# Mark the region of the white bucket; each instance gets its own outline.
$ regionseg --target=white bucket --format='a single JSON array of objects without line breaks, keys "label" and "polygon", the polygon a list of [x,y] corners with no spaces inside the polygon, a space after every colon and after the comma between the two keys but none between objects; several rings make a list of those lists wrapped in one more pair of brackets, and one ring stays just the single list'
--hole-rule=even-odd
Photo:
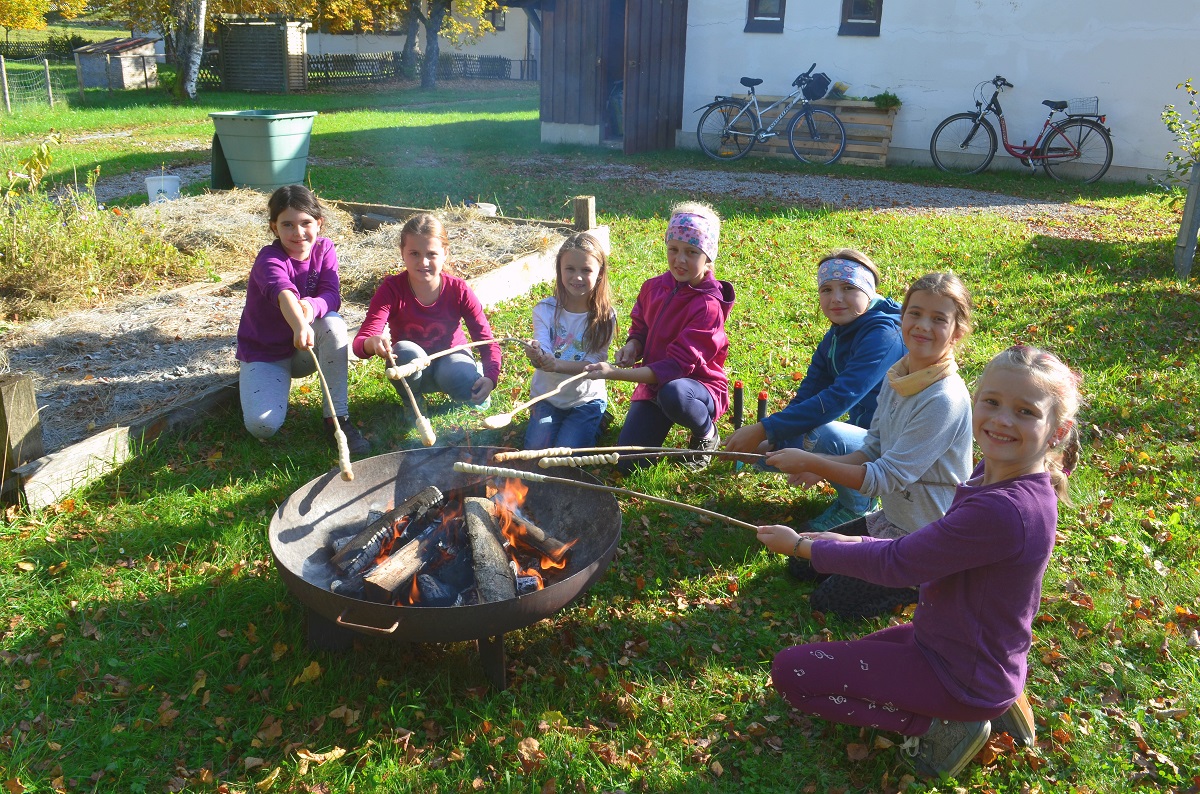
[{"label": "white bucket", "polygon": [[483,216],[496,216],[498,212],[498,208],[496,204],[492,203],[477,202],[473,205]]},{"label": "white bucket", "polygon": [[180,197],[180,177],[172,175],[158,175],[145,178],[145,184],[150,203],[154,203],[177,199]]}]

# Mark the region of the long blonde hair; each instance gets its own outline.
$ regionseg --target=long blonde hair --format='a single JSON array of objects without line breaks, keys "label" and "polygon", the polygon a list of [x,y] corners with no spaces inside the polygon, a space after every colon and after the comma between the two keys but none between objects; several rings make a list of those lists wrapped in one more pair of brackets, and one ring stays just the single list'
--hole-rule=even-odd
[{"label": "long blonde hair", "polygon": [[554,317],[555,326],[568,297],[562,276],[562,262],[564,253],[570,250],[579,250],[596,260],[599,266],[595,287],[588,297],[588,315],[587,326],[581,341],[583,348],[588,352],[599,352],[607,350],[616,334],[616,321],[612,303],[611,290],[608,274],[608,259],[601,242],[587,232],[579,232],[567,238],[559,248],[556,258],[555,308]]},{"label": "long blonde hair", "polygon": [[1043,349],[1021,345],[1015,345],[994,356],[985,367],[980,376],[980,380],[995,368],[1030,373],[1053,399],[1056,428],[1062,432],[1051,445],[1044,459],[1045,466],[1060,501],[1070,505],[1068,482],[1068,475],[1078,466],[1081,447],[1077,418],[1081,400],[1079,388],[1082,378],[1054,354]]}]

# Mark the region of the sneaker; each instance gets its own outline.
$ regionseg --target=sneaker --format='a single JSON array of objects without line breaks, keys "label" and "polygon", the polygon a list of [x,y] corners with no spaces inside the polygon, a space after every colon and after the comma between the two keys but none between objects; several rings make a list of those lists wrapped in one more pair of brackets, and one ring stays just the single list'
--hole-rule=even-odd
[{"label": "sneaker", "polygon": [[[721,440],[719,434],[714,431],[712,438],[698,439],[694,434],[689,441],[689,448],[697,450],[701,453],[712,453],[720,448]],[[712,454],[698,454],[681,458],[681,465],[692,471],[699,471],[705,469],[711,464]]]},{"label": "sneaker", "polygon": [[[346,438],[348,452],[353,457],[362,457],[370,451],[370,443],[350,420],[348,416],[340,416],[338,420],[338,424]],[[325,418],[325,431],[327,443],[336,450],[335,428],[332,418]]]},{"label": "sneaker", "polygon": [[803,582],[811,582],[815,583],[823,581],[830,576],[827,574],[822,574],[816,571],[812,566],[809,560],[799,557],[788,557],[787,564],[787,572],[793,579]]},{"label": "sneaker", "polygon": [[797,530],[801,532],[825,532],[860,518],[874,510],[869,510],[864,513],[860,513],[844,506],[841,502],[836,501],[819,515],[808,521]]},{"label": "sneaker", "polygon": [[919,774],[928,779],[943,777],[955,778],[985,745],[990,734],[990,721],[966,722],[939,720],[935,719],[927,733],[918,737],[910,737],[900,747],[913,758],[913,764]]},{"label": "sneaker", "polygon": [[489,411],[491,407],[491,395],[489,395],[483,402],[478,404],[468,401],[467,406],[476,413],[485,413]]},{"label": "sneaker", "polygon": [[1018,746],[1033,747],[1036,741],[1034,717],[1032,709],[1024,692],[1023,692],[1004,714],[992,721],[992,727],[993,733],[1007,733]]}]

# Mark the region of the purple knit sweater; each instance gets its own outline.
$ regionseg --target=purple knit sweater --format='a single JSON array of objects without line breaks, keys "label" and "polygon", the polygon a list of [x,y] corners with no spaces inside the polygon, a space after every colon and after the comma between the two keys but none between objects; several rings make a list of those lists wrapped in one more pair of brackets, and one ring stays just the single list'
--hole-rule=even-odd
[{"label": "purple knit sweater", "polygon": [[948,690],[961,703],[982,708],[1002,707],[1014,701],[1024,686],[1034,618],[1039,607],[1042,581],[1054,544],[1057,519],[1057,499],[1049,475],[1041,472],[981,487],[976,478],[958,487],[947,515],[905,537],[892,540],[865,538],[861,544],[816,540],[812,547],[812,564],[819,572],[845,574],[889,587],[920,586],[919,603],[914,614],[915,640]]}]

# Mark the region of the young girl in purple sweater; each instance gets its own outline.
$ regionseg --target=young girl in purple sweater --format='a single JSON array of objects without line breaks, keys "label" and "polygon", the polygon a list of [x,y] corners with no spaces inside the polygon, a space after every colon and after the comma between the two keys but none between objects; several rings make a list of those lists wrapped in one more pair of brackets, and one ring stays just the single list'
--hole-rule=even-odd
[{"label": "young girl in purple sweater", "polygon": [[786,526],[761,526],[757,537],[771,550],[810,560],[817,571],[842,573],[892,587],[920,585],[919,601],[911,623],[896,625],[856,640],[792,646],[778,653],[772,667],[772,683],[797,710],[837,722],[896,731],[911,738],[904,743],[919,773],[927,777],[956,776],[985,744],[993,727],[1024,743],[1033,743],[1033,715],[1022,693],[1043,577],[1055,540],[1058,500],[1067,501],[1067,475],[1077,461],[1079,446],[1076,418],[1079,403],[1078,378],[1053,353],[1017,345],[992,358],[978,381],[974,398],[972,428],[983,459],[970,480],[959,486],[946,516],[902,538],[890,539],[823,533],[797,533]]}]

